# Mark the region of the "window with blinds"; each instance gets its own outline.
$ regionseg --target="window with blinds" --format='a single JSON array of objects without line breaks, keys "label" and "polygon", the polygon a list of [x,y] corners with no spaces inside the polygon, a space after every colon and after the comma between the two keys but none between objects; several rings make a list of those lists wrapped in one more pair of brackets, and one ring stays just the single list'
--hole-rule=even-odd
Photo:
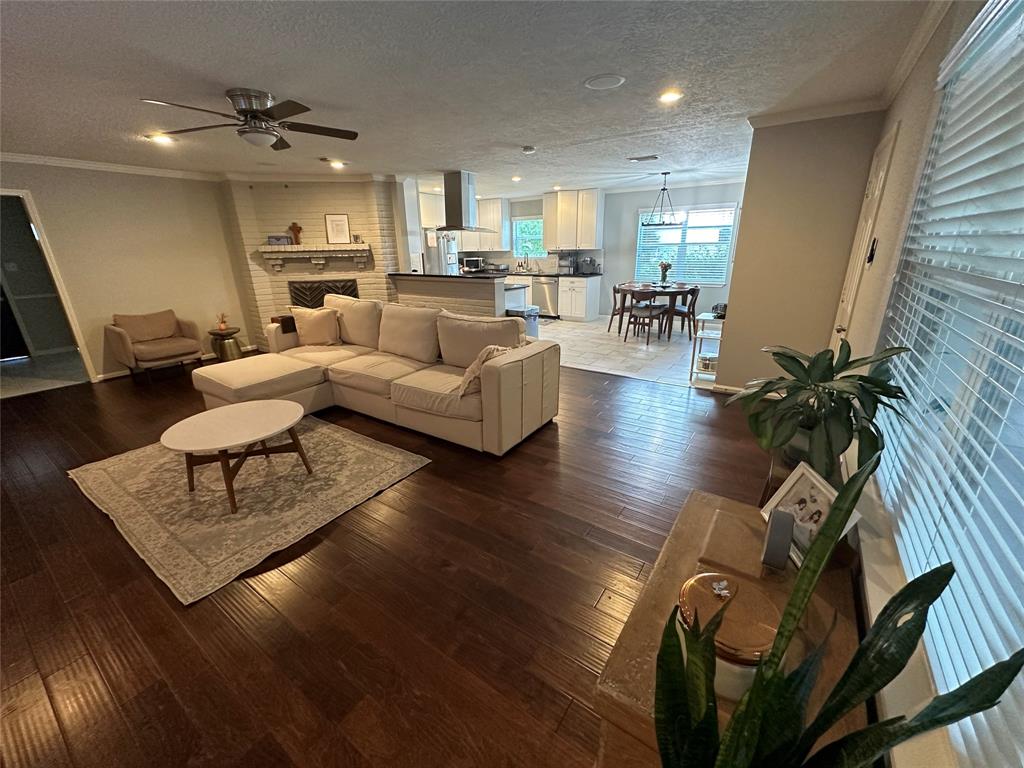
[{"label": "window with blinds", "polygon": [[[929,616],[925,640],[938,691],[946,692],[1024,645],[1024,319],[1024,3],[998,0],[985,7],[943,66],[941,105],[902,252],[882,339],[886,345],[904,345],[912,351],[895,359],[891,370],[909,395],[906,424],[886,413],[882,426],[889,438],[879,475],[885,501],[894,514],[899,549],[910,578],[949,560],[956,566],[956,576]],[[1017,678],[997,708],[961,722],[950,730],[964,766],[1024,766],[1024,679]]]},{"label": "window with blinds", "polygon": [[677,209],[671,215],[672,224],[665,226],[643,226],[639,224],[651,214],[651,209],[639,210],[635,275],[638,281],[660,281],[660,262],[665,261],[673,265],[669,274],[671,279],[701,285],[722,285],[726,284],[732,251],[733,229],[736,211],[735,205],[710,208]]}]

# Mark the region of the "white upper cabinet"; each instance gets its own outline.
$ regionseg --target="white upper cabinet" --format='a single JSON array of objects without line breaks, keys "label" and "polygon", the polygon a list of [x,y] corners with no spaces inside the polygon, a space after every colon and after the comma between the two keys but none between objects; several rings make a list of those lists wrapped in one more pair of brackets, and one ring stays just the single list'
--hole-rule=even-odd
[{"label": "white upper cabinet", "polygon": [[504,252],[511,250],[511,224],[509,200],[501,198],[478,200],[478,226],[495,231],[491,233],[479,233],[479,251]]},{"label": "white upper cabinet", "polygon": [[443,195],[423,193],[419,193],[420,220],[421,226],[425,228],[436,228],[444,225],[445,221],[444,199]]},{"label": "white upper cabinet", "polygon": [[544,249],[549,252],[558,250],[557,239],[557,193],[552,192],[543,194],[543,210],[542,215],[543,219],[542,240]]},{"label": "white upper cabinet", "polygon": [[481,250],[480,243],[481,233],[470,231],[457,231],[456,235],[457,249],[460,252],[475,252]]},{"label": "white upper cabinet", "polygon": [[603,245],[603,216],[604,194],[598,189],[578,190],[578,204],[576,246],[580,250],[595,249],[601,249]]},{"label": "white upper cabinet", "polygon": [[549,251],[601,249],[603,241],[603,195],[599,189],[587,189],[585,190],[563,190],[545,194],[543,200],[544,236],[544,247]]}]

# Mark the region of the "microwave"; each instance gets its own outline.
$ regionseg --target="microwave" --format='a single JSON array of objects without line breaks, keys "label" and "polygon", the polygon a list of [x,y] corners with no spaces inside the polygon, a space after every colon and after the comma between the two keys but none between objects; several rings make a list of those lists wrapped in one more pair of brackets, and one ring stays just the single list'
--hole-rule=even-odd
[{"label": "microwave", "polygon": [[482,257],[464,257],[462,260],[462,270],[465,272],[474,272],[483,271],[485,268],[485,259]]}]

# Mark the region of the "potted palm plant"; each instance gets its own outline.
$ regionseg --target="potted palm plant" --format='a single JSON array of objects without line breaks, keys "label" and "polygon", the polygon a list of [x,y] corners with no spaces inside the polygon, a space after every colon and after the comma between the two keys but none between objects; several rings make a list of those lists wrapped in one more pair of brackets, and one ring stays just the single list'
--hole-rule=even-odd
[{"label": "potted palm plant", "polygon": [[752,686],[739,702],[724,731],[720,732],[714,687],[716,663],[715,636],[725,614],[727,603],[701,626],[699,618],[682,630],[686,651],[685,658],[676,627],[678,608],[674,608],[666,623],[657,660],[655,707],[655,723],[662,766],[671,768],[864,768],[895,746],[919,734],[951,723],[994,706],[1024,665],[1024,648],[985,670],[960,687],[935,698],[913,718],[897,717],[874,723],[811,752],[821,736],[842,717],[878,692],[902,671],[922,636],[930,607],[953,577],[954,567],[947,563],[914,579],[890,600],[865,636],[846,671],[813,718],[808,718],[807,704],[823,655],[820,648],[787,673],[781,663],[816,585],[870,475],[877,468],[881,453],[876,451],[842,487],[822,527],[804,559],[769,654],[760,661]]},{"label": "potted palm plant", "polygon": [[[835,486],[839,486],[839,458],[857,437],[859,466],[884,447],[882,434],[874,420],[880,406],[903,416],[894,402],[906,399],[903,389],[891,382],[886,360],[909,350],[905,347],[892,347],[872,356],[851,359],[851,347],[844,338],[836,355],[829,349],[810,355],[780,345],[763,348],[788,375],[751,381],[726,403],[742,403],[751,429],[763,450],[782,449],[783,459],[792,466],[804,460]],[[849,373],[867,367],[868,373]]]}]

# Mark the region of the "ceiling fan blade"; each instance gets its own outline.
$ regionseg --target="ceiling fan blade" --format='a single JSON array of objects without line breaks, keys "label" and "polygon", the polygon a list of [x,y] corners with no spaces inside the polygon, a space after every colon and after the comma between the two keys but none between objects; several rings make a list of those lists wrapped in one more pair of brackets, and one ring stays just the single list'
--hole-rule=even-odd
[{"label": "ceiling fan blade", "polygon": [[276,151],[285,150],[290,148],[291,146],[284,138],[279,136],[277,140],[271,145],[271,148]]},{"label": "ceiling fan blade", "polygon": [[288,100],[277,103],[266,109],[262,110],[257,113],[274,121],[279,121],[300,114],[310,111],[310,108],[302,104],[292,100]]},{"label": "ceiling fan blade", "polygon": [[279,125],[291,131],[313,134],[343,139],[350,140],[356,140],[358,133],[354,131],[333,128],[311,124],[292,122],[280,122]]},{"label": "ceiling fan blade", "polygon": [[223,127],[231,127],[236,128],[238,123],[231,123],[229,124],[220,124],[170,131],[166,131],[158,132],[162,135],[173,135],[182,134],[201,131]]},{"label": "ceiling fan blade", "polygon": [[166,106],[170,106],[208,113],[234,120],[242,121],[237,115],[225,113],[197,107],[158,100],[150,99],[139,99],[142,101],[148,103]]}]

